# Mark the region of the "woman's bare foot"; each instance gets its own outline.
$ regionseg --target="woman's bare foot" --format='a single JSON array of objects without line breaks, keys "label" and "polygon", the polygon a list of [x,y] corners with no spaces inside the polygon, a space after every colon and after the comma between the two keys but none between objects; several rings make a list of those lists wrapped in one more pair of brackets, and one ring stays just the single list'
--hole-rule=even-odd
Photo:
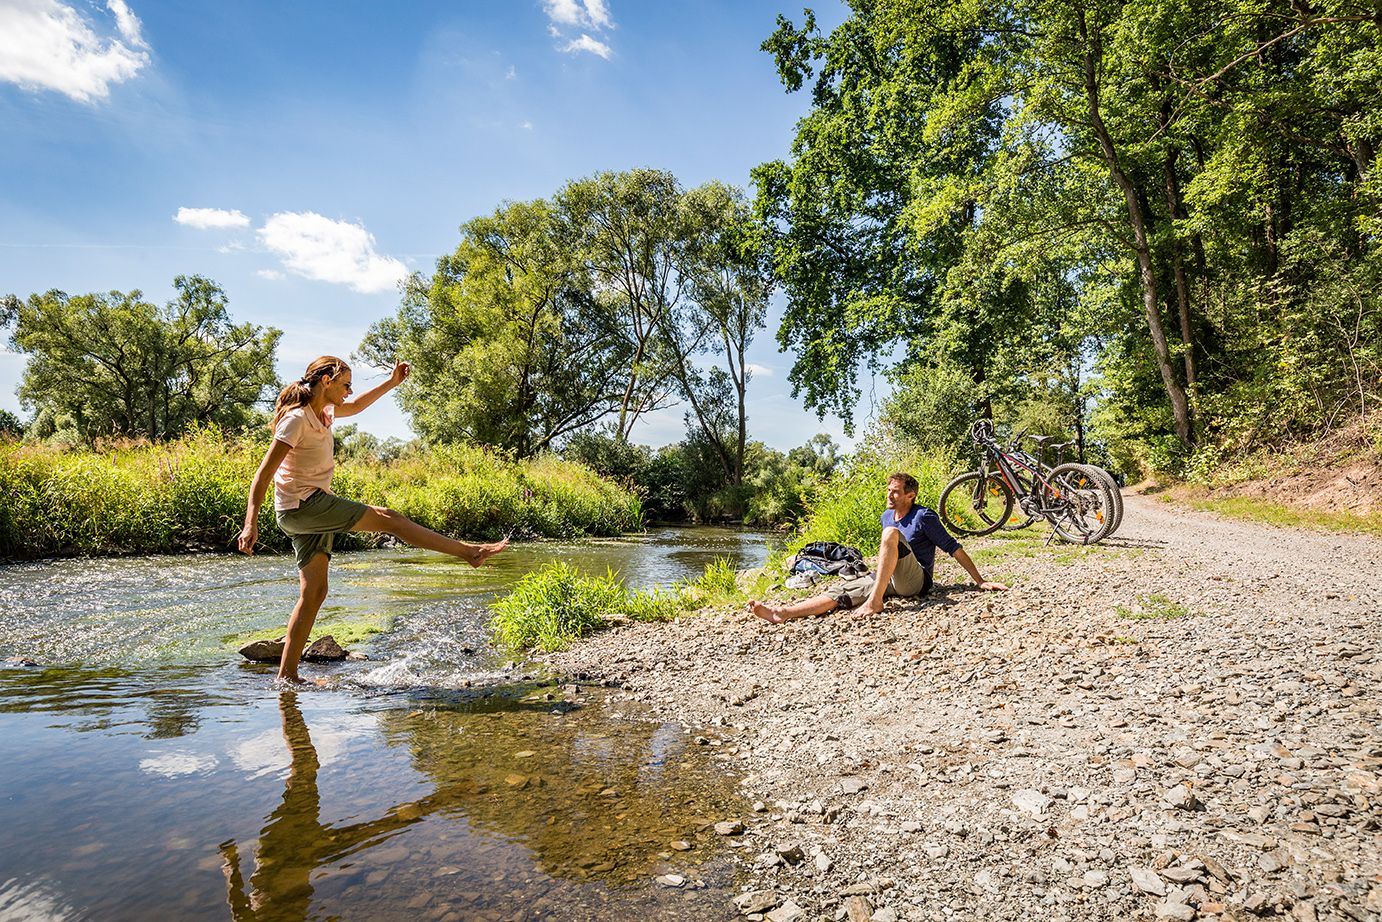
[{"label": "woman's bare foot", "polygon": [[306,681],[296,674],[288,675],[280,674],[275,677],[275,684],[279,684],[289,686],[296,686],[308,684]]},{"label": "woman's bare foot", "polygon": [[777,624],[784,623],[785,620],[777,609],[757,601],[750,601],[747,605],[748,611],[753,615],[770,623]]},{"label": "woman's bare foot", "polygon": [[479,567],[490,557],[502,551],[507,547],[509,539],[506,537],[500,541],[490,544],[472,545],[471,556],[468,557],[468,562],[474,567]]}]

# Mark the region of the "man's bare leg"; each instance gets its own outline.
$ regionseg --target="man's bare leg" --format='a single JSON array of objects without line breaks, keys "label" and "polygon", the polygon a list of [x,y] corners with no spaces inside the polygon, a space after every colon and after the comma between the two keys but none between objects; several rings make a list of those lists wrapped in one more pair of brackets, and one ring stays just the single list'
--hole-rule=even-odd
[{"label": "man's bare leg", "polygon": [[868,598],[850,613],[856,618],[865,618],[882,612],[886,593],[898,560],[898,547],[901,535],[900,530],[890,527],[883,530],[879,548],[879,557],[875,582]]},{"label": "man's bare leg", "polygon": [[824,614],[837,608],[839,604],[835,598],[827,595],[821,595],[784,606],[774,606],[756,601],[750,601],[747,606],[749,613],[771,623],[778,624],[791,620],[817,615]]}]

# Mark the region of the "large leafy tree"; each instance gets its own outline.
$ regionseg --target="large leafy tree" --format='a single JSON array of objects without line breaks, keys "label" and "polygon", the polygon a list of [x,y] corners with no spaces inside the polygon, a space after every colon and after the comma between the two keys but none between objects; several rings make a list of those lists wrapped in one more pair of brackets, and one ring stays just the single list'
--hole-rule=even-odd
[{"label": "large leafy tree", "polygon": [[462,227],[462,240],[454,253],[441,259],[430,281],[415,276],[406,287],[404,302],[396,316],[373,325],[360,349],[369,360],[382,364],[407,359],[415,371],[401,389],[401,401],[420,433],[431,441],[475,441],[529,456],[618,409],[626,397],[631,351],[612,303],[592,293],[585,271],[574,256],[560,216],[550,202],[507,203],[492,215],[472,220]]},{"label": "large leafy tree", "polygon": [[255,406],[272,394],[277,385],[273,356],[282,331],[231,321],[226,295],[215,283],[199,276],[178,276],[174,283],[176,297],[161,307],[145,301],[139,291],[71,296],[56,290],[22,299],[12,295],[4,300],[5,321],[12,325],[11,346],[30,357],[18,394],[25,406],[48,418],[69,418],[82,439],[105,437],[175,438],[197,423],[236,427],[250,423]]},{"label": "large leafy tree", "polygon": [[416,372],[402,388],[402,400],[421,433],[435,441],[472,440],[526,455],[551,448],[611,416],[615,438],[624,442],[641,415],[680,399],[690,405],[689,423],[730,482],[741,482],[746,439],[747,346],[763,322],[769,285],[743,194],[715,182],[686,192],[669,172],[639,170],[604,174],[567,184],[550,200],[506,204],[493,215],[466,223],[456,253],[442,259],[432,279],[413,278],[398,314],[372,327],[360,351],[372,361],[412,361]]},{"label": "large leafy tree", "polygon": [[[1350,0],[1310,3],[1081,0],[1075,4],[1032,0],[855,0],[851,18],[826,37],[808,15],[802,29],[783,19],[766,43],[790,91],[811,84],[813,108],[799,126],[791,158],[756,170],[759,213],[770,231],[774,268],[791,301],[779,339],[798,354],[791,378],[813,407],[849,414],[859,362],[889,360],[901,345],[912,362],[952,361],[976,380],[979,399],[1032,377],[1038,366],[1077,368],[1096,357],[1126,416],[1146,421],[1143,437],[1163,430],[1187,447],[1204,428],[1241,415],[1249,392],[1271,408],[1309,391],[1319,411],[1355,393],[1376,341],[1376,302],[1347,296],[1364,290],[1376,241],[1380,23],[1376,5]],[[1308,298],[1322,240],[1339,240],[1332,263],[1357,276],[1322,323],[1294,308]],[[1330,344],[1352,356],[1347,364],[1317,346],[1291,346],[1291,317],[1319,330],[1302,343]],[[1279,372],[1320,364],[1339,373],[1318,375]]]}]

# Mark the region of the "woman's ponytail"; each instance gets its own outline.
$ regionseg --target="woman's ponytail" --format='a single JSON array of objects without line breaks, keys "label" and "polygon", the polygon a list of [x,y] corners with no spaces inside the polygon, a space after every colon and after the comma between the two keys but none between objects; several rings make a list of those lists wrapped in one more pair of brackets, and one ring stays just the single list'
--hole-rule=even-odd
[{"label": "woman's ponytail", "polygon": [[289,411],[309,404],[314,390],[321,378],[327,376],[335,377],[350,367],[340,358],[322,355],[309,364],[305,373],[301,378],[286,385],[278,395],[269,428],[275,431],[283,417]]}]

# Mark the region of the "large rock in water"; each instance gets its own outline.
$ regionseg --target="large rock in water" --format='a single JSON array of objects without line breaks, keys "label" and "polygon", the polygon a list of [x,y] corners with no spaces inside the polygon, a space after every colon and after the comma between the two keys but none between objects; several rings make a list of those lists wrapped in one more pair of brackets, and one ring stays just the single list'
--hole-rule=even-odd
[{"label": "large rock in water", "polygon": [[[365,659],[363,655],[350,653],[340,646],[331,635],[324,635],[309,645],[303,652],[302,659],[311,662],[338,661],[348,659]],[[239,653],[247,659],[255,662],[276,663],[280,662],[286,642],[286,636],[273,640],[262,640],[253,642],[240,649]]]}]

